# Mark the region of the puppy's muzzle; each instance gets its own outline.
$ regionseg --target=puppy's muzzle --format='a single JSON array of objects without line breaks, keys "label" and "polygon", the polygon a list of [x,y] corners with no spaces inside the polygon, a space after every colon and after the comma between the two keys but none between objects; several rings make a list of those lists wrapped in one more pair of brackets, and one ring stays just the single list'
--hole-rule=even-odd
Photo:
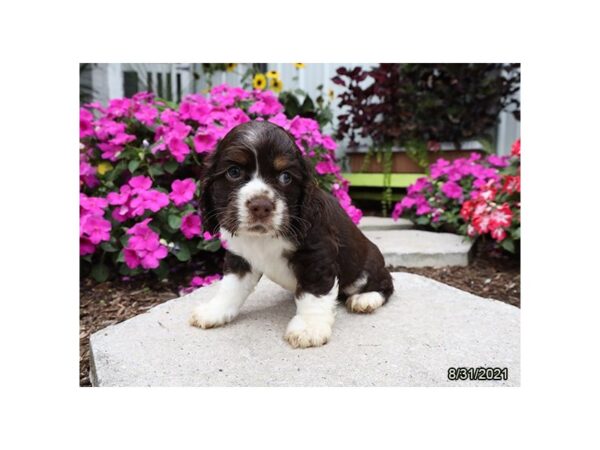
[{"label": "puppy's muzzle", "polygon": [[256,223],[266,223],[272,218],[275,207],[274,202],[268,198],[263,196],[251,198],[247,203],[247,206],[251,220]]}]

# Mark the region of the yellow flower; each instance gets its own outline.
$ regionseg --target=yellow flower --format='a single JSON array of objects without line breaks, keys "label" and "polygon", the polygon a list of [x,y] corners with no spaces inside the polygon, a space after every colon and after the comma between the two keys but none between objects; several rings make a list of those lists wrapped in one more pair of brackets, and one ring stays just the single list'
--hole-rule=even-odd
[{"label": "yellow flower", "polygon": [[333,89],[329,89],[328,92],[328,96],[330,100],[333,100],[335,95]]},{"label": "yellow flower", "polygon": [[97,166],[97,170],[98,174],[103,175],[114,168],[113,167],[109,162],[102,162]]},{"label": "yellow flower", "polygon": [[272,71],[268,71],[266,75],[268,79],[276,79],[280,78],[279,72],[275,70],[270,70]]},{"label": "yellow flower", "polygon": [[266,78],[264,74],[260,73],[259,73],[254,76],[253,81],[253,88],[261,90],[265,88],[266,86]]},{"label": "yellow flower", "polygon": [[237,64],[235,63],[230,63],[226,64],[226,71],[229,72],[233,72],[237,66]]},{"label": "yellow flower", "polygon": [[303,63],[294,63],[295,68],[298,69],[303,69],[305,66],[305,64]]},{"label": "yellow flower", "polygon": [[280,78],[271,78],[270,81],[270,89],[275,92],[277,93],[281,92],[282,88],[283,88],[283,84]]}]

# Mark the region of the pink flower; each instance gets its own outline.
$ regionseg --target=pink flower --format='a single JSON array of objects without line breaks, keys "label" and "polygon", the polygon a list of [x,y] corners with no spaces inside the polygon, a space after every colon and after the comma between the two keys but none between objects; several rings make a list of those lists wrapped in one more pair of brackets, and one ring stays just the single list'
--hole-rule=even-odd
[{"label": "pink flower", "polygon": [[200,236],[201,232],[201,220],[198,215],[193,213],[189,213],[182,218],[181,225],[180,229],[186,238],[189,239],[193,238],[195,236]]},{"label": "pink flower", "polygon": [[392,217],[394,221],[397,221],[399,219],[403,212],[404,208],[401,202],[397,202],[392,212]]},{"label": "pink flower", "polygon": [[139,110],[133,116],[143,124],[149,127],[152,125],[158,116],[158,111],[154,107],[147,105],[140,105]]},{"label": "pink flower", "polygon": [[148,225],[152,219],[148,218],[130,228],[127,233],[130,237],[124,251],[124,258],[126,264],[131,270],[141,265],[144,269],[154,269],[158,267],[161,259],[165,258],[168,253],[167,249],[164,245],[160,244],[159,235],[150,228]]},{"label": "pink flower", "polygon": [[209,241],[218,236],[216,235],[214,235],[207,231],[205,231],[202,236],[204,240]]},{"label": "pink flower", "polygon": [[150,102],[154,101],[154,93],[145,91],[144,91],[136,93],[132,97],[132,99],[137,102]]},{"label": "pink flower", "polygon": [[204,130],[199,130],[197,134],[195,135],[193,140],[195,149],[197,153],[204,153],[213,151],[215,149],[217,142],[217,137],[214,128],[208,128]]},{"label": "pink flower", "polygon": [[187,144],[180,138],[175,136],[172,136],[167,140],[167,144],[172,155],[177,162],[183,162],[187,154],[189,154],[190,150]]},{"label": "pink flower", "polygon": [[84,210],[93,214],[98,215],[104,215],[104,210],[108,205],[107,199],[99,197],[88,197],[85,193],[80,193],[80,207]]},{"label": "pink flower", "polygon": [[337,145],[335,141],[329,136],[323,136],[322,139],[322,144],[324,148],[328,150],[333,151],[336,149]]},{"label": "pink flower", "polygon": [[148,190],[152,185],[152,181],[150,177],[139,175],[141,176],[136,176],[131,178],[128,183],[134,190],[135,193],[135,191],[144,190]]},{"label": "pink flower", "polygon": [[122,146],[111,143],[97,143],[98,146],[102,152],[101,157],[108,160],[112,161],[116,160],[119,153],[123,150]]},{"label": "pink flower", "polygon": [[337,198],[339,203],[351,219],[355,224],[359,223],[362,217],[362,211],[351,204],[351,200],[348,194],[347,189],[347,181],[342,187],[338,183],[334,183],[332,187],[332,194]]},{"label": "pink flower", "polygon": [[418,179],[415,182],[407,188],[407,192],[408,196],[420,193],[424,190],[429,188],[431,187],[431,183],[427,178],[423,177]]},{"label": "pink flower", "polygon": [[139,193],[139,195],[143,202],[143,210],[150,210],[153,212],[157,212],[161,209],[169,204],[169,199],[168,195],[157,190],[150,190]]},{"label": "pink flower", "polygon": [[492,165],[498,167],[504,167],[508,166],[509,162],[508,161],[505,157],[495,155],[491,155],[487,157],[488,162]]},{"label": "pink flower", "polygon": [[432,209],[430,205],[424,197],[421,197],[417,203],[417,205],[416,214],[420,216],[423,215],[430,213]]},{"label": "pink flower", "polygon": [[225,118],[224,116],[225,127],[228,131],[238,125],[250,121],[250,119],[247,115],[242,109],[236,108],[232,108],[227,111]]},{"label": "pink flower", "polygon": [[110,100],[109,105],[107,111],[110,116],[116,117],[120,117],[128,115],[132,104],[131,100],[126,98],[116,99]]},{"label": "pink flower", "polygon": [[274,115],[279,113],[283,111],[283,106],[272,92],[268,91],[260,91],[255,94],[257,100],[248,110],[249,114],[250,113],[261,115]]},{"label": "pink flower", "polygon": [[96,246],[91,243],[88,238],[82,237],[80,239],[80,256],[84,256],[89,254],[93,254],[95,252]]},{"label": "pink flower", "polygon": [[99,215],[87,214],[80,218],[80,236],[83,236],[89,239],[92,244],[98,244],[101,242],[110,240],[111,223]]},{"label": "pink flower", "polygon": [[322,161],[318,163],[317,163],[315,167],[316,172],[321,175],[331,173],[337,173],[341,171],[340,167],[331,161]]},{"label": "pink flower", "polygon": [[109,141],[109,143],[114,145],[119,146],[125,145],[135,140],[136,136],[121,132],[122,133],[119,133],[113,138]]},{"label": "pink flower", "polygon": [[142,216],[148,209],[155,213],[169,204],[169,196],[166,194],[157,190],[150,189],[152,185],[152,181],[149,177],[143,176],[137,176],[130,179],[128,185],[121,186],[119,192],[113,192],[108,194],[107,199],[109,204],[118,207],[113,210],[112,216],[115,220],[122,222],[126,220],[138,216]]},{"label": "pink flower", "polygon": [[210,113],[212,109],[212,106],[202,98],[202,100],[193,102],[187,101],[182,102],[180,106],[179,111],[182,119],[187,120],[193,120],[201,124],[207,124],[209,121]]},{"label": "pink flower", "polygon": [[178,206],[182,205],[190,201],[193,197],[195,193],[196,188],[196,184],[194,180],[190,178],[183,180],[174,180],[171,186],[172,191],[169,195],[170,199]]},{"label": "pink flower", "polygon": [[448,198],[453,199],[458,199],[462,197],[463,193],[462,188],[456,183],[452,181],[447,181],[449,182],[444,183],[441,189],[442,191]]},{"label": "pink flower", "polygon": [[215,274],[213,275],[209,275],[205,277],[196,276],[192,278],[191,283],[192,287],[198,288],[199,287],[207,286],[214,283],[214,282],[219,280],[222,278],[220,274]]},{"label": "pink flower", "polygon": [[96,176],[96,169],[92,166],[86,161],[82,160],[80,163],[80,182],[84,184],[90,188],[94,188],[100,184]]},{"label": "pink flower", "polygon": [[80,108],[80,139],[90,136],[94,136],[94,130],[93,123],[94,117],[91,112],[84,108]]},{"label": "pink flower", "polygon": [[269,118],[268,121],[285,129],[287,129],[289,125],[289,122],[286,116],[282,113],[279,113],[274,116]]}]

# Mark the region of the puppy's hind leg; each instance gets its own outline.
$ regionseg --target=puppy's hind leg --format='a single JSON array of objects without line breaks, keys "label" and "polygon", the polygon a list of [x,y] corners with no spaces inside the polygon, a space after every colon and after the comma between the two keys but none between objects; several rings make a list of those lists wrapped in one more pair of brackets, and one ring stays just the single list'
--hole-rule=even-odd
[{"label": "puppy's hind leg", "polygon": [[346,301],[346,306],[349,311],[356,313],[371,313],[384,304],[386,299],[382,293],[375,291],[371,291],[350,295]]},{"label": "puppy's hind leg", "polygon": [[359,313],[371,313],[383,305],[393,293],[394,289],[393,280],[388,270],[382,267],[380,271],[372,273],[367,276],[363,276],[347,289],[348,297],[346,301],[347,308],[350,312]]}]

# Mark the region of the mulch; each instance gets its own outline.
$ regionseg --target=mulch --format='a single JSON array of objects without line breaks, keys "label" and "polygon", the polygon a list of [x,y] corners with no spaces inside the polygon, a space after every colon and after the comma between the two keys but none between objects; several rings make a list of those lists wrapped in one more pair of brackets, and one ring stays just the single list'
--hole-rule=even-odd
[{"label": "mulch", "polygon": [[[80,287],[80,386],[91,386],[89,375],[89,336],[104,327],[124,321],[168,300],[178,297],[182,280],[188,278],[191,274],[179,274],[169,282],[159,282],[149,277],[126,280],[114,280],[98,284],[89,279],[82,280]],[[422,268],[390,267],[391,270],[420,274],[479,296],[499,300],[520,308],[520,262],[518,258],[497,253],[479,245],[474,252],[473,260],[468,267]],[[198,274],[196,269],[192,274]]]},{"label": "mulch", "polygon": [[520,285],[521,281],[520,268],[520,258],[516,256],[509,256],[480,244],[475,247],[471,263],[466,267],[452,267],[436,268],[426,267],[422,268],[392,267],[389,270],[419,274],[482,297],[495,299],[520,308]]}]

